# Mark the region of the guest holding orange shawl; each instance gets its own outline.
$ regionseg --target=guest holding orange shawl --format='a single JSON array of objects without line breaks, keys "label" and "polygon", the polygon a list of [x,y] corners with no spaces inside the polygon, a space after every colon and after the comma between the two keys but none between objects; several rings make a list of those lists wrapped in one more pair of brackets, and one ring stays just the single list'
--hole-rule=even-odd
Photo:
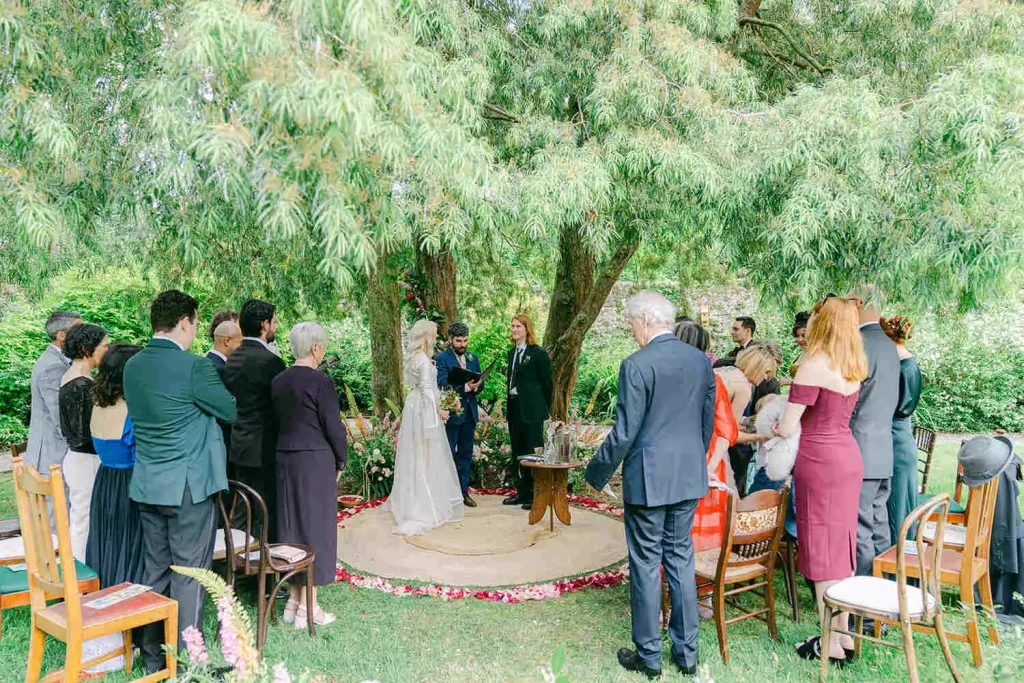
[{"label": "guest holding orange shawl", "polygon": [[[695,512],[692,533],[694,553],[721,547],[723,541],[728,491],[713,484],[717,481],[734,488],[731,467],[728,462],[728,448],[736,442],[739,431],[727,390],[721,378],[716,373],[716,390],[714,428],[714,436],[707,452],[708,474],[711,485],[706,496],[700,500]],[[701,325],[685,320],[676,326],[675,333],[680,340],[707,353],[710,345],[708,335]]]}]

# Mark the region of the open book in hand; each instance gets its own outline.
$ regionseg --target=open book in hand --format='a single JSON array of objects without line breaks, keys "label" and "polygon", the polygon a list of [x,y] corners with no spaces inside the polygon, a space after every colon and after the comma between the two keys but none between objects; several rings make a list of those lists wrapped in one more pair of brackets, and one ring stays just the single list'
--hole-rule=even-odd
[{"label": "open book in hand", "polygon": [[470,382],[485,381],[489,376],[496,363],[492,361],[490,365],[481,373],[471,371],[458,366],[452,367],[449,371],[447,382],[449,386],[459,386]]}]

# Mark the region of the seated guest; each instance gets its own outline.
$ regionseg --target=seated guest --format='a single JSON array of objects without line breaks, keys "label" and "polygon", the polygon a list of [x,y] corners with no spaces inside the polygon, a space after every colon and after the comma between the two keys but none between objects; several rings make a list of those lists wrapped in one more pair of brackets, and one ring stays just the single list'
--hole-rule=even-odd
[{"label": "seated guest", "polygon": [[126,362],[143,348],[132,344],[116,343],[109,347],[100,364],[92,390],[93,407],[90,428],[93,444],[100,461],[93,488],[89,532],[85,562],[98,573],[102,589],[125,582],[143,583],[144,559],[141,522],[137,506],[130,500],[129,490],[135,459],[135,440],[134,427],[123,395],[123,373]]},{"label": "seated guest", "polygon": [[268,512],[267,529],[269,540],[275,541],[276,527],[274,520],[276,509],[275,457],[277,444],[277,426],[271,394],[271,381],[286,368],[283,361],[268,348],[268,344],[274,341],[278,326],[273,304],[254,299],[246,302],[242,307],[239,322],[243,337],[242,343],[229,357],[224,373],[224,383],[235,398],[237,406],[237,419],[233,424],[229,452],[229,476],[251,487],[263,498]]},{"label": "seated guest", "polygon": [[[146,347],[127,361],[124,371],[124,395],[135,430],[137,448],[129,495],[138,505],[142,525],[145,569],[143,583],[178,602],[178,650],[185,648],[179,635],[189,627],[202,630],[206,594],[197,582],[171,570],[171,566],[211,568],[216,521],[214,496],[227,488],[225,448],[216,420],[232,422],[236,415],[235,403],[208,359],[188,353],[197,332],[197,300],[179,291],[170,289],[156,296],[149,313],[154,336]],[[141,643],[142,657],[148,674],[162,669],[164,661],[162,624],[146,625]]]},{"label": "seated guest", "polygon": [[345,428],[341,421],[339,399],[333,382],[328,375],[317,370],[325,355],[328,338],[325,330],[317,323],[303,322],[293,327],[290,334],[291,351],[296,359],[294,365],[275,377],[272,384],[272,397],[278,425],[276,468],[277,504],[277,536],[280,543],[297,543],[311,546],[316,553],[311,575],[299,574],[291,580],[290,598],[284,610],[284,621],[302,629],[307,621],[307,610],[312,609],[315,623],[321,626],[333,622],[336,616],[324,612],[316,601],[314,589],[314,605],[308,605],[304,588],[308,580],[316,586],[327,585],[335,580],[337,533],[337,496],[336,483],[346,465],[347,449]]},{"label": "seated guest", "polygon": [[[736,358],[735,366],[724,366],[715,369],[715,374],[721,377],[728,393],[734,416],[738,424],[743,425],[745,417],[750,417],[753,412],[754,387],[773,377],[778,367],[778,353],[765,344],[753,343]],[[736,489],[741,497],[746,494],[748,464],[753,456],[752,444],[766,440],[769,436],[749,433],[741,430],[733,447],[729,449],[730,463],[736,485]]]},{"label": "seated guest", "polygon": [[242,335],[241,330],[237,322],[230,320],[225,320],[218,325],[213,334],[214,346],[207,354],[222,380],[223,378],[228,357],[242,342]]},{"label": "seated guest", "polygon": [[91,438],[90,427],[92,408],[91,390],[93,385],[92,372],[100,363],[108,347],[108,337],[104,328],[91,324],[80,324],[70,330],[65,341],[65,349],[72,363],[62,378],[59,393],[60,427],[69,448],[62,465],[64,479],[69,493],[69,525],[73,555],[79,562],[84,562],[89,528],[89,517],[93,485],[99,463]]}]

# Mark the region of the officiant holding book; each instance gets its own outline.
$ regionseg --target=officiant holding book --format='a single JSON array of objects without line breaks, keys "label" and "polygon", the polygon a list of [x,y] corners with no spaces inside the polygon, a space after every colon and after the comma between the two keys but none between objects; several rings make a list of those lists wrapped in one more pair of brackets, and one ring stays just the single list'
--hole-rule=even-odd
[{"label": "officiant holding book", "polygon": [[475,441],[475,431],[478,420],[478,407],[477,398],[485,379],[481,372],[479,357],[468,351],[469,327],[461,322],[455,322],[448,326],[449,338],[448,348],[436,356],[437,383],[441,389],[451,388],[459,395],[462,410],[457,413],[451,412],[446,423],[446,433],[459,478],[465,507],[476,507],[476,502],[469,496],[468,487]]}]

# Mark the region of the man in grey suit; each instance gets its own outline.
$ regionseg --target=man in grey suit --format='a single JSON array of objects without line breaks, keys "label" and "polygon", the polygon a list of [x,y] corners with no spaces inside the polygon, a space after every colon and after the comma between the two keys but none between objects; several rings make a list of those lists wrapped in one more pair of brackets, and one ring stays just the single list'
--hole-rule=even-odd
[{"label": "man in grey suit", "polygon": [[[137,503],[141,521],[144,552],[144,582],[154,590],[177,601],[179,634],[190,626],[202,630],[205,595],[198,582],[170,570],[172,565],[209,568],[212,562],[215,526],[215,495],[227,487],[225,444],[216,420],[231,423],[236,419],[235,401],[219,378],[211,360],[188,353],[196,334],[197,300],[179,291],[171,290],[158,294],[150,309],[153,337],[147,346],[128,361],[124,369],[124,394],[136,435],[136,459],[129,490],[130,498]],[[163,627],[159,624],[146,626],[140,649],[148,673],[162,669]]]},{"label": "man in grey suit", "polygon": [[640,349],[620,364],[615,425],[586,468],[585,480],[597,490],[604,488],[621,462],[623,466],[624,519],[630,571],[632,638],[637,650],[620,649],[617,658],[624,668],[655,678],[661,675],[662,648],[659,624],[662,565],[669,584],[671,604],[670,631],[673,659],[686,676],[696,673],[698,623],[694,560],[691,533],[696,504],[708,491],[706,453],[712,439],[716,386],[711,364],[703,353],[677,339],[671,332],[676,308],[660,294],[644,290],[627,302],[626,315]]},{"label": "man in grey suit", "polygon": [[58,401],[61,378],[72,362],[63,353],[64,341],[67,331],[83,321],[78,313],[69,311],[56,311],[48,317],[45,327],[50,343],[37,360],[32,370],[30,383],[31,399],[30,427],[24,463],[47,475],[50,465],[61,463],[69,449],[60,428]]},{"label": "man in grey suit", "polygon": [[873,558],[890,547],[887,505],[893,468],[892,420],[898,402],[899,392],[900,363],[894,342],[885,334],[880,325],[881,292],[873,287],[867,286],[850,295],[858,300],[860,311],[860,328],[868,363],[868,375],[862,385],[857,403],[851,418],[850,426],[861,452],[864,469],[858,516],[856,575],[871,576]]}]

